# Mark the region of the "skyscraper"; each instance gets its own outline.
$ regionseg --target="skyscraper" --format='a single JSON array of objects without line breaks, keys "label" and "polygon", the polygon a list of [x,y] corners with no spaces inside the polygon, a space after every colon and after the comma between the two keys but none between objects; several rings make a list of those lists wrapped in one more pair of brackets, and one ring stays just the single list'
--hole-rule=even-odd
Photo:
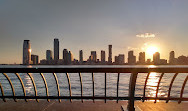
[{"label": "skyscraper", "polygon": [[38,59],[39,61],[38,55],[31,55],[31,61],[34,63],[31,63],[35,65],[38,64]]},{"label": "skyscraper", "polygon": [[124,54],[120,54],[117,56],[115,56],[115,62],[113,62],[117,65],[123,65],[125,62],[125,58]]},{"label": "skyscraper", "polygon": [[71,64],[73,60],[73,55],[71,51],[69,51],[68,56],[68,64]]},{"label": "skyscraper", "polygon": [[101,50],[101,62],[105,62],[105,51],[103,50]]},{"label": "skyscraper", "polygon": [[133,51],[129,51],[128,54],[128,64],[136,64],[136,55],[135,57],[133,53],[135,53]]},{"label": "skyscraper", "polygon": [[24,40],[23,47],[23,64],[27,65],[31,64],[31,49],[30,40]]},{"label": "skyscraper", "polygon": [[83,51],[81,49],[79,52],[79,62],[82,63],[83,61]]},{"label": "skyscraper", "polygon": [[50,50],[46,50],[46,60],[48,61],[53,59],[52,55],[52,51]]},{"label": "skyscraper", "polygon": [[175,64],[175,52],[173,51],[170,52],[169,60],[169,64]]},{"label": "skyscraper", "polygon": [[68,55],[69,57],[68,51],[69,50],[65,49],[63,51],[63,58],[64,64],[68,64]]},{"label": "skyscraper", "polygon": [[112,45],[109,45],[109,52],[108,63],[111,64],[112,62]]},{"label": "skyscraper", "polygon": [[153,60],[154,64],[160,64],[160,53],[159,52],[155,52],[153,55]]},{"label": "skyscraper", "polygon": [[59,41],[56,37],[54,40],[54,60],[57,62],[59,59]]},{"label": "skyscraper", "polygon": [[139,62],[140,64],[144,64],[145,62],[145,52],[140,52],[139,55]]},{"label": "skyscraper", "polygon": [[91,60],[92,62],[96,62],[97,60],[97,56],[96,51],[91,51]]},{"label": "skyscraper", "polygon": [[117,66],[119,63],[119,57],[117,56],[115,56],[114,62]]}]

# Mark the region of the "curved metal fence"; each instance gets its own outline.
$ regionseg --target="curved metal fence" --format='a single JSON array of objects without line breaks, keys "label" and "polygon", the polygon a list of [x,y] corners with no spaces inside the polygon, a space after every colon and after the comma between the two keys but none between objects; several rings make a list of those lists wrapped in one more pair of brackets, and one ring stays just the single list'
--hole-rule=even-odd
[{"label": "curved metal fence", "polygon": [[[25,99],[26,103],[29,99],[36,99],[37,102],[39,102],[39,99],[46,99],[49,103],[51,98],[52,99],[58,99],[60,103],[62,98],[63,99],[69,99],[71,103],[73,99],[79,99],[83,102],[84,102],[84,100],[92,99],[94,103],[96,99],[103,99],[106,104],[106,100],[116,100],[118,104],[119,99],[120,100],[128,100],[128,110],[134,110],[134,101],[137,100],[142,100],[143,102],[146,100],[154,100],[154,104],[155,103],[159,100],[165,100],[167,104],[170,100],[178,101],[179,104],[183,101],[188,101],[188,98],[183,97],[184,90],[188,79],[188,74],[185,78],[181,87],[181,89],[179,97],[171,97],[171,91],[174,81],[180,72],[181,73],[188,73],[188,68],[179,67],[177,68],[171,67],[173,68],[157,67],[159,68],[152,67],[154,68],[144,68],[133,67],[129,68],[0,68],[0,73],[2,73],[7,80],[11,87],[12,92],[12,96],[5,96],[3,88],[1,82],[0,84],[1,94],[0,98],[2,98],[4,102],[6,102],[6,98],[13,98],[16,103],[18,98],[19,99]],[[156,90],[155,97],[147,97],[146,94],[146,90],[148,79],[151,73],[152,72],[156,72],[161,73],[161,74],[158,81]],[[119,86],[120,74],[122,73],[130,73],[129,90],[129,96],[119,97]],[[170,81],[168,89],[168,95],[165,97],[158,97],[158,93],[161,81],[162,80],[165,73],[172,73],[174,74],[171,80]],[[107,73],[117,73],[116,96],[107,96]],[[82,77],[82,73],[90,73],[92,76],[92,95],[90,96],[83,96],[83,88]],[[94,74],[96,73],[100,73],[104,74],[104,96],[95,96],[95,85]],[[65,73],[68,82],[69,96],[61,96],[60,93],[60,89],[58,79],[56,73]],[[80,89],[80,96],[72,96],[71,83],[69,75],[69,73],[76,73],[79,75]],[[146,79],[144,84],[143,95],[139,97],[135,97],[135,89],[138,73],[147,73]],[[52,73],[56,83],[57,91],[58,92],[56,96],[49,96],[49,87],[48,87],[46,79],[43,73]],[[37,94],[37,90],[35,82],[33,77],[31,73],[39,73],[43,81],[46,93],[45,96],[38,96]],[[32,83],[34,90],[34,96],[29,96],[26,94],[26,90],[22,79],[21,78],[19,73],[26,73],[29,77],[32,82]],[[16,96],[15,94],[15,90],[11,80],[7,74],[5,73],[14,73],[19,81],[21,85],[23,93],[23,95],[21,96]]]}]

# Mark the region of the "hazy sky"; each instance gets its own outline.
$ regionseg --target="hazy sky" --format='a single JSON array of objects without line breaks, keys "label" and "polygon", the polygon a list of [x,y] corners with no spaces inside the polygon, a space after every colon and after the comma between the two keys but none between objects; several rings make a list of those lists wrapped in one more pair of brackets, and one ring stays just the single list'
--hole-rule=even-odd
[{"label": "hazy sky", "polygon": [[[151,45],[156,46],[161,54],[161,58],[167,59],[171,50],[176,51],[176,56],[183,55],[188,55],[188,4],[188,0],[0,0],[0,63],[22,63],[22,54],[23,40],[27,39],[31,40],[32,54],[39,55],[40,60],[45,58],[46,50],[50,49],[53,50],[53,38],[59,38],[60,42],[60,58],[62,58],[62,50],[65,48],[71,50],[77,60],[81,48],[84,53],[84,59],[86,60],[90,54],[90,51],[96,50],[98,58],[100,58],[100,50],[105,50],[108,55],[108,45],[113,44],[113,57],[118,54],[124,54],[127,62],[127,51],[134,49],[136,55],[138,58],[138,52],[143,51]],[[148,37],[146,33],[153,34],[156,36]]]}]

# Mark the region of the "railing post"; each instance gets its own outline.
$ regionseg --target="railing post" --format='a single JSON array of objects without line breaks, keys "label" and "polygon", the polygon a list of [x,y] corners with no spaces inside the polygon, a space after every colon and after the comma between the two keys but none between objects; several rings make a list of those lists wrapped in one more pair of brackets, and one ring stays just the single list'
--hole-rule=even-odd
[{"label": "railing post", "polygon": [[127,108],[128,111],[135,111],[134,104],[135,95],[135,91],[136,81],[138,73],[136,72],[132,72],[130,77],[129,86],[129,98]]}]

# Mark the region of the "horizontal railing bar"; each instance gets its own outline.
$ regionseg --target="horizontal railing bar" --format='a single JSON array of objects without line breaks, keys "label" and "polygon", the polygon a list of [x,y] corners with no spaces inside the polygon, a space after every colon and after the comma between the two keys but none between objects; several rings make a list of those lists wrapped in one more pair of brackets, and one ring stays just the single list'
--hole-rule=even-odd
[{"label": "horizontal railing bar", "polygon": [[[145,100],[156,100],[154,99],[161,100],[166,100],[169,98],[163,97],[156,97],[158,98],[152,97],[145,97]],[[177,101],[181,98],[172,97],[170,98],[168,99],[170,100],[177,100]],[[188,98],[182,98],[182,101],[188,101]]]},{"label": "horizontal railing bar", "polygon": [[[29,99],[92,99],[90,100],[97,99],[104,99],[115,100],[118,98],[116,97],[106,97],[94,96],[96,97],[90,96],[85,96],[79,97],[81,96],[70,96],[72,97],[68,96],[58,96],[60,97],[56,96],[24,96],[26,97],[22,96],[13,96],[15,97],[11,96],[3,96],[5,97],[0,96],[0,98],[11,98],[22,99],[26,99],[24,98]],[[129,97],[119,97],[119,100],[124,99],[125,100],[129,100]],[[137,98],[139,101],[141,99],[139,96],[139,99]]]},{"label": "horizontal railing bar", "polygon": [[[91,99],[92,101],[93,97],[94,96],[81,96],[83,97],[77,96],[70,96],[72,97],[68,96],[58,96],[60,97],[56,96],[13,96],[15,97],[11,96],[0,96],[0,98],[9,98],[24,99]],[[117,100],[117,97],[115,96],[110,97],[109,95],[109,97],[95,96],[94,99],[104,99],[113,100]],[[168,100],[166,99],[173,100],[177,100],[177,101],[181,98],[173,97],[169,98],[165,97],[157,97],[157,101],[158,100]],[[118,97],[119,100],[129,100],[129,97]],[[145,100],[155,100],[156,98],[154,97],[145,97]],[[142,97],[134,97],[135,100],[141,100],[144,98]],[[182,98],[181,101],[188,101],[188,98]]]},{"label": "horizontal railing bar", "polygon": [[163,67],[155,68],[133,68],[135,67],[129,68],[102,68],[98,67],[96,68],[0,68],[0,73],[80,73],[78,72],[87,73],[92,73],[90,72],[97,73],[133,73],[131,72],[144,73],[154,72],[165,73],[188,73],[188,68],[184,67],[180,67],[174,68],[176,67],[162,68]]}]

